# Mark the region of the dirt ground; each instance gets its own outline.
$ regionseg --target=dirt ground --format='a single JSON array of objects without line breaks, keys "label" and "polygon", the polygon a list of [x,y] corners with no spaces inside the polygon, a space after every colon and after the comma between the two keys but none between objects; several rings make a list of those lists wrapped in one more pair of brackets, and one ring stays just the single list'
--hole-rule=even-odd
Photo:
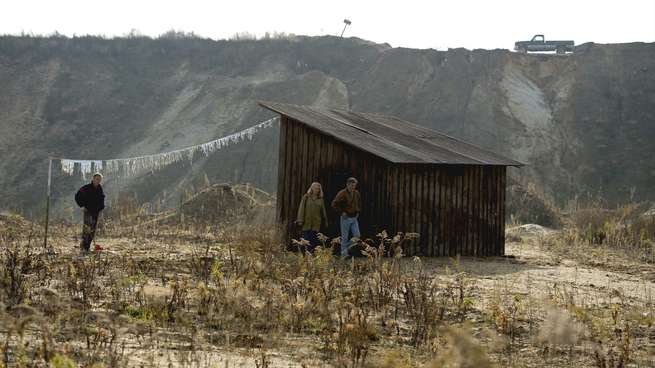
[{"label": "dirt ground", "polygon": [[[608,311],[617,306],[638,311],[652,321],[655,308],[655,269],[652,265],[599,255],[597,264],[590,266],[542,248],[540,238],[550,235],[547,230],[527,228],[506,244],[506,256],[485,258],[401,258],[398,267],[408,270],[414,269],[418,261],[431,278],[451,282],[457,273],[464,276],[463,287],[470,304],[461,322],[469,326],[497,366],[597,366],[589,351],[593,348],[580,343],[570,350],[587,352],[575,358],[560,351],[544,360],[544,348],[534,342],[540,324],[545,323],[544,310],[549,303],[572,306],[570,310]],[[128,367],[166,366],[221,367],[337,367],[350,366],[332,357],[328,359],[321,349],[324,344],[317,335],[285,332],[253,334],[251,328],[209,331],[192,324],[174,327],[146,325],[137,318],[128,320],[121,337],[120,350],[121,361]],[[190,263],[217,249],[225,257],[229,257],[225,246],[210,233],[151,233],[144,237],[131,235],[108,237],[100,231],[97,241],[105,250],[83,257],[79,255],[75,228],[62,233],[54,234],[51,243],[56,253],[52,258],[53,264],[72,264],[91,259],[99,263],[120,260],[142,270],[147,277],[140,290],[131,291],[148,300],[171,300],[174,296],[171,279],[192,280]],[[435,350],[415,349],[408,344],[407,333],[411,328],[409,321],[399,321],[398,334],[388,333],[370,345],[366,367],[402,367],[394,363],[383,363],[389,351],[398,351],[408,357],[410,364],[406,367],[422,367],[436,355]],[[655,363],[655,330],[651,328],[630,336],[632,343],[631,354],[642,366]],[[488,312],[506,305],[515,321],[507,324],[516,335],[509,349],[506,336],[503,348],[494,349],[493,342],[500,334],[494,328],[500,326]],[[65,351],[85,350],[84,341],[60,341]],[[356,269],[367,261],[364,257],[342,264],[343,269]],[[97,302],[92,309],[98,312],[108,310],[105,302]],[[53,285],[63,290],[63,281],[56,281]],[[122,270],[127,274],[135,274],[134,270]],[[489,330],[496,337],[488,338]],[[109,297],[101,294],[99,301]],[[104,283],[106,275],[97,282]]]}]

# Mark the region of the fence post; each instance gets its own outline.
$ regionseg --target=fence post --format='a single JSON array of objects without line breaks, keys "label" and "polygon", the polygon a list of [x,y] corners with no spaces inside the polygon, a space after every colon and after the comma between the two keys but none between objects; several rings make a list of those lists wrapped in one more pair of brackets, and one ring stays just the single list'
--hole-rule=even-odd
[{"label": "fence post", "polygon": [[44,244],[44,249],[47,249],[48,232],[49,218],[50,197],[51,195],[51,186],[52,164],[52,157],[49,157],[48,176],[47,184],[46,201],[45,225]]}]

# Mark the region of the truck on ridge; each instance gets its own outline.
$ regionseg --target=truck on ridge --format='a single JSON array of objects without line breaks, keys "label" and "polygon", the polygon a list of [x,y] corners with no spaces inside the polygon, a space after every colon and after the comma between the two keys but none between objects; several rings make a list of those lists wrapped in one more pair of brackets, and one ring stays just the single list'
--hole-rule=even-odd
[{"label": "truck on ridge", "polygon": [[549,51],[554,51],[558,54],[564,54],[567,52],[574,52],[574,41],[546,41],[543,35],[536,35],[529,41],[519,41],[515,43],[514,50],[524,53],[530,52]]}]

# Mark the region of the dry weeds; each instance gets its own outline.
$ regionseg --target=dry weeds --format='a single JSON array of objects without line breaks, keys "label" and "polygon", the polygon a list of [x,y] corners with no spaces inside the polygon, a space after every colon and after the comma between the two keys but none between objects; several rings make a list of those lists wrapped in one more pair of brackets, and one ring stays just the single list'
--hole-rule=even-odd
[{"label": "dry weeds", "polygon": [[122,221],[106,221],[98,236],[106,251],[84,257],[77,256],[77,226],[55,224],[49,249],[41,249],[39,227],[6,228],[1,238],[0,350],[3,366],[34,367],[130,367],[183,366],[206,367],[242,366],[261,367],[415,367],[568,366],[613,367],[653,365],[655,309],[653,280],[628,273],[614,272],[615,284],[600,277],[611,273],[581,255],[597,248],[628,254],[643,253],[633,261],[652,272],[652,228],[649,222],[624,224],[628,216],[618,214],[593,227],[576,225],[546,238],[542,236],[520,236],[506,248],[513,258],[488,258],[434,259],[401,257],[404,244],[417,234],[378,235],[376,239],[360,243],[365,257],[347,262],[333,256],[330,239],[321,236],[324,243],[314,254],[284,251],[275,227],[238,225],[227,227],[195,223],[153,225],[150,219],[140,222],[121,211]]}]

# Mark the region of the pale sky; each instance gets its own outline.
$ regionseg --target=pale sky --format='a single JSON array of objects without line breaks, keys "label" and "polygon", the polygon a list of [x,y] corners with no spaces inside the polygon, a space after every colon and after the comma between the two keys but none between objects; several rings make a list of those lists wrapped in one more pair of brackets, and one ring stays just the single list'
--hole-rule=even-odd
[{"label": "pale sky", "polygon": [[450,47],[483,48],[512,48],[515,41],[529,39],[535,34],[545,34],[547,40],[574,40],[576,44],[592,41],[599,43],[644,42],[655,42],[655,0],[563,0],[529,1],[525,0],[491,1],[456,0],[442,1],[382,1],[332,0],[318,1],[272,0],[266,1],[140,0],[114,0],[110,1],[82,0],[39,1],[33,0],[1,0],[0,5],[0,34],[18,34],[22,32],[47,35],[56,31],[69,36],[89,34],[111,36],[124,35],[134,29],[145,35],[156,36],[172,29],[195,33],[201,36],[215,39],[228,38],[238,32],[248,32],[260,36],[267,32],[277,31],[302,35],[339,35],[342,29],[344,17],[352,21],[344,36],[354,36],[381,43],[386,42],[395,47],[428,48],[446,49]]}]

